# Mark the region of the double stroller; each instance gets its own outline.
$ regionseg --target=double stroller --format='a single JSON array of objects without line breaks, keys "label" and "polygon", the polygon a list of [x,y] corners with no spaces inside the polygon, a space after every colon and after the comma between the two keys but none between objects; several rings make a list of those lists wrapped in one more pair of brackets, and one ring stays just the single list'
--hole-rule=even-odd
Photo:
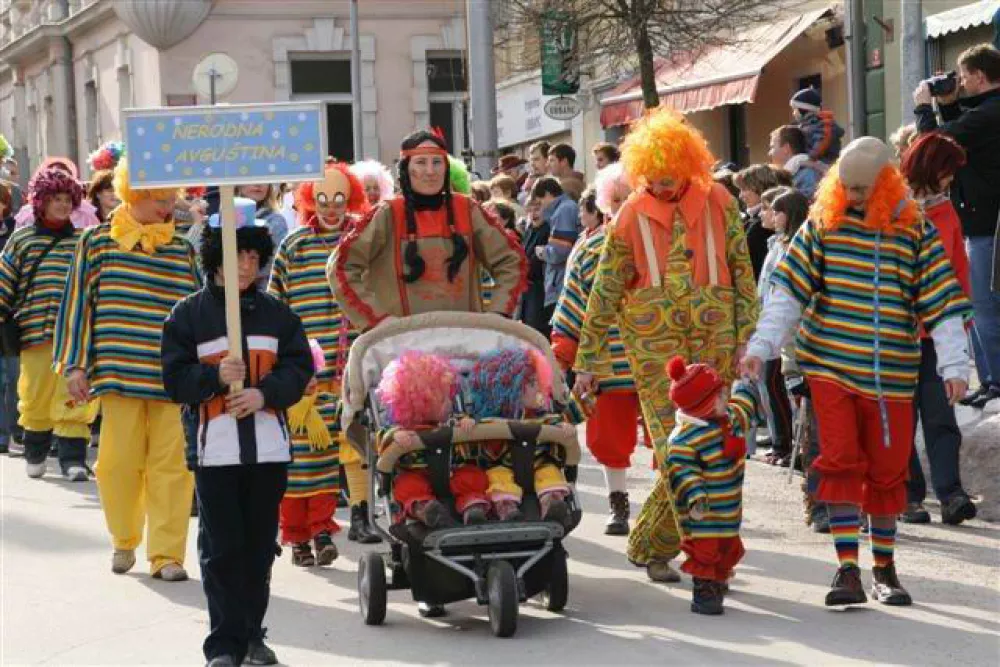
[{"label": "double stroller", "polygon": [[[343,424],[349,445],[355,447],[367,462],[370,478],[369,516],[372,525],[390,547],[390,552],[366,551],[358,566],[358,587],[361,615],[367,625],[382,625],[386,615],[388,590],[410,590],[415,601],[434,607],[471,598],[487,606],[491,629],[497,637],[511,636],[516,630],[519,603],[540,595],[549,611],[562,611],[568,596],[567,556],[562,540],[580,521],[581,511],[574,491],[566,498],[569,514],[567,522],[542,521],[533,481],[535,448],[557,448],[566,478],[573,490],[581,450],[574,431],[531,421],[491,419],[464,430],[446,425],[419,433],[419,442],[402,444],[380,437],[389,431],[384,409],[374,391],[387,366],[405,352],[414,350],[447,356],[460,370],[469,368],[479,355],[501,348],[517,347],[542,353],[553,371],[553,410],[558,413],[571,397],[545,337],[522,324],[488,314],[435,312],[387,322],[359,337],[350,350],[344,382]],[[425,524],[391,520],[401,513],[391,493],[398,462],[406,455],[421,451],[435,496],[458,518],[449,484],[454,446],[458,444],[505,441],[511,454],[514,479],[523,490],[522,520],[430,529]],[[461,413],[463,396],[459,391],[454,410]]]}]

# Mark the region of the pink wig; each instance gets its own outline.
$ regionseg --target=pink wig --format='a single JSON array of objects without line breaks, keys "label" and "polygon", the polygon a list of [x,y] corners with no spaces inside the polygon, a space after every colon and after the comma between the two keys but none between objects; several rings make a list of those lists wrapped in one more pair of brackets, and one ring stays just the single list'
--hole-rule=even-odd
[{"label": "pink wig", "polygon": [[309,338],[309,344],[312,355],[314,370],[314,375],[318,374],[325,369],[326,365],[325,358],[325,354],[320,344],[314,339]]},{"label": "pink wig", "polygon": [[613,206],[613,200],[618,193],[620,202],[624,201],[630,194],[631,190],[621,162],[615,162],[598,171],[595,178],[596,204],[599,210],[607,216],[612,217],[617,213]]},{"label": "pink wig", "polygon": [[457,375],[454,368],[445,356],[409,350],[388,365],[376,390],[376,395],[386,408],[389,422],[407,429],[424,425],[437,424],[446,420],[451,414],[451,403],[457,391]]},{"label": "pink wig", "polygon": [[380,201],[385,201],[394,197],[394,179],[391,173],[387,167],[374,159],[356,162],[350,166],[350,171],[360,180],[363,185],[366,178],[375,178],[379,184],[380,196]]},{"label": "pink wig", "polygon": [[70,195],[74,210],[80,206],[83,196],[83,188],[76,179],[65,171],[55,167],[51,167],[45,170],[37,172],[32,179],[29,185],[31,193],[31,203],[35,221],[41,222],[45,220],[45,206],[55,195],[64,193]]}]

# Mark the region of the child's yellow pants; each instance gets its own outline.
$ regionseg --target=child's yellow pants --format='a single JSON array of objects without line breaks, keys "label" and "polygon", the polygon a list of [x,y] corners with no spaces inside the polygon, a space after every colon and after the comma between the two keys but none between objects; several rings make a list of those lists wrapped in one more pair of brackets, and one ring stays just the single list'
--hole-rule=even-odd
[{"label": "child's yellow pants", "polygon": [[[516,483],[513,470],[504,466],[493,466],[486,471],[490,484],[488,490],[488,496],[493,501],[510,500],[521,501],[523,494],[521,487]],[[568,491],[569,487],[560,469],[552,464],[542,464],[535,468],[534,474],[535,494],[540,496],[547,492],[556,491]]]},{"label": "child's yellow pants", "polygon": [[97,463],[95,469],[102,507],[115,549],[136,549],[142,540],[144,525],[148,522],[147,557],[151,564],[150,571],[153,575],[168,563],[183,564],[193,495],[193,477],[186,467],[180,406],[169,402],[125,397],[112,393],[101,396],[103,417]]},{"label": "child's yellow pants", "polygon": [[77,406],[72,403],[68,392],[66,380],[52,370],[52,343],[45,343],[20,350],[20,374],[18,382],[19,410],[20,414],[19,425],[27,431],[42,432],[52,432],[57,437],[89,439],[90,435],[87,420],[87,406]]}]

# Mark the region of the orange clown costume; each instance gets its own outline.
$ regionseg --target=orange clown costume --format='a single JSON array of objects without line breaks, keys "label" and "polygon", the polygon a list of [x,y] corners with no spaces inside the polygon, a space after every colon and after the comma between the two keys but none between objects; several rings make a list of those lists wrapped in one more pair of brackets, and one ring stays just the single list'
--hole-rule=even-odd
[{"label": "orange clown costume", "polygon": [[276,253],[268,288],[269,293],[286,303],[301,319],[308,337],[318,343],[324,355],[325,365],[316,375],[317,387],[288,412],[293,432],[293,462],[289,467],[288,486],[281,510],[282,541],[291,544],[307,543],[321,533],[332,534],[340,530],[333,518],[339,491],[340,466],[344,465],[351,502],[351,525],[348,538],[368,543],[379,541],[367,525],[367,477],[362,469],[360,457],[349,447],[340,447],[340,383],[349,348],[357,334],[326,281],[325,267],[346,233],[368,210],[364,187],[344,163],[329,163],[322,180],[301,185],[296,193],[297,207],[301,225],[284,240]]},{"label": "orange clown costume", "polygon": [[142,540],[144,526],[148,523],[147,552],[152,576],[174,581],[187,579],[183,567],[194,478],[186,468],[180,406],[171,402],[164,391],[161,374],[161,343],[163,323],[176,303],[201,287],[192,245],[176,233],[171,214],[177,194],[175,190],[133,190],[130,186],[125,158],[116,167],[114,186],[121,203],[108,223],[87,229],[81,237],[68,274],[54,340],[55,371],[68,377],[70,394],[100,396],[103,415],[96,472],[102,507],[115,551],[111,567],[115,573],[126,573],[135,563],[134,551]]},{"label": "orange clown costume", "polygon": [[669,110],[656,110],[637,122],[622,146],[622,160],[628,179],[635,190],[608,227],[581,334],[574,368],[584,379],[599,374],[607,356],[611,327],[619,324],[647,427],[651,435],[661,474],[630,535],[627,557],[638,566],[646,566],[651,579],[672,580],[677,576],[665,566],[679,551],[680,537],[666,474],[669,435],[675,424],[675,407],[669,398],[669,379],[663,368],[674,354],[715,367],[727,382],[735,377],[737,351],[748,342],[756,320],[758,306],[751,264],[736,203],[723,186],[712,183],[711,168],[714,160],[703,137],[679,115]]}]

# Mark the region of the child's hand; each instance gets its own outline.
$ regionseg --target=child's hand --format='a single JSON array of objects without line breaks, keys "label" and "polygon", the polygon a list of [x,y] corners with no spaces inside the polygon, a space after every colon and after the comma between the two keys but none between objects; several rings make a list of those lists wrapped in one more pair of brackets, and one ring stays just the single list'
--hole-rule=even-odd
[{"label": "child's hand", "polygon": [[396,431],[393,437],[394,442],[404,447],[412,447],[419,443],[419,438],[415,432],[406,430]]},{"label": "child's hand", "polygon": [[246,374],[246,365],[241,359],[231,356],[226,356],[221,362],[219,368],[219,377],[221,382],[227,386],[243,380]]},{"label": "child's hand", "polygon": [[458,422],[456,426],[460,433],[465,436],[468,436],[472,431],[476,425],[476,421],[470,417],[463,417]]},{"label": "child's hand", "polygon": [[690,518],[696,521],[702,520],[709,510],[708,502],[706,498],[702,497],[690,508],[689,513]]}]

